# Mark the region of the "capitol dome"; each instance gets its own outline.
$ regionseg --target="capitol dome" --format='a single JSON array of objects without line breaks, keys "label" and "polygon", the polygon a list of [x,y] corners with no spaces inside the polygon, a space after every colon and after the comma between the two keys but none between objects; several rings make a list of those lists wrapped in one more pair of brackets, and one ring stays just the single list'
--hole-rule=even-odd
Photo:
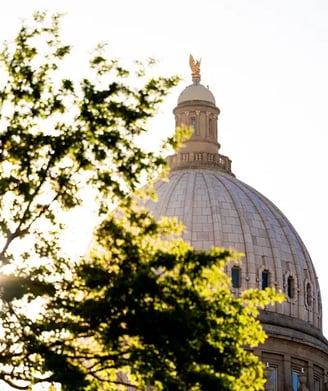
[{"label": "capitol dome", "polygon": [[175,217],[186,225],[183,236],[194,248],[208,250],[213,246],[234,249],[244,254],[242,262],[228,264],[226,271],[232,278],[232,291],[238,296],[244,289],[273,287],[285,293],[286,299],[284,303],[269,307],[261,312],[260,319],[269,337],[266,343],[255,351],[266,364],[271,383],[268,381],[266,390],[274,391],[299,390],[300,378],[303,384],[308,384],[310,390],[324,390],[328,374],[328,342],[322,334],[322,311],[319,284],[311,258],[304,244],[293,226],[282,212],[270,200],[250,186],[235,177],[231,169],[231,159],[219,153],[220,145],[218,141],[218,117],[220,110],[215,104],[215,98],[208,88],[200,84],[200,71],[192,68],[192,76],[193,84],[184,89],[180,95],[174,113],[177,126],[187,125],[193,127],[194,133],[179,152],[168,158],[170,169],[169,182],[159,181],[155,183],[158,201],[149,201],[147,205],[158,219],[162,216]]},{"label": "capitol dome", "polygon": [[176,217],[186,225],[184,237],[194,248],[207,250],[213,247],[220,247],[235,249],[244,254],[242,264],[229,265],[229,274],[232,268],[240,268],[238,281],[233,281],[235,292],[250,288],[261,288],[272,286],[286,294],[287,298],[285,302],[269,310],[303,320],[317,328],[321,328],[321,308],[319,287],[316,274],[310,257],[302,241],[291,224],[279,209],[263,195],[225,171],[212,167],[187,169],[184,163],[184,169],[172,170],[168,182],[158,182],[155,186],[159,201],[150,206],[157,218],[161,216]]}]

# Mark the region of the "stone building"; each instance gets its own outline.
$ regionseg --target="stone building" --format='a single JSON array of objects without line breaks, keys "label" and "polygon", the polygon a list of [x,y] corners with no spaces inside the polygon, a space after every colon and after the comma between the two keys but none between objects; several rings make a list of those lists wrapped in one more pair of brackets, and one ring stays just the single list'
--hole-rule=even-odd
[{"label": "stone building", "polygon": [[327,390],[328,374],[328,343],[322,333],[322,310],[319,285],[315,270],[308,252],[299,236],[292,225],[280,210],[269,200],[253,188],[236,178],[231,169],[231,160],[219,153],[220,145],[218,141],[218,118],[220,111],[210,90],[200,83],[199,63],[191,57],[192,83],[181,92],[174,113],[177,126],[185,124],[194,127],[194,133],[178,153],[168,158],[170,166],[169,182],[158,181],[155,185],[158,197],[158,202],[149,201],[148,206],[157,217],[164,216],[176,217],[186,225],[184,239],[189,242],[197,249],[209,249],[214,246],[236,249],[244,254],[242,263],[227,265],[227,273],[231,275],[233,292],[237,295],[242,291],[249,288],[263,289],[269,285],[286,293],[286,302],[271,307],[261,312],[260,319],[269,337],[265,344],[255,350],[267,367],[266,391],[306,390],[317,391]]}]

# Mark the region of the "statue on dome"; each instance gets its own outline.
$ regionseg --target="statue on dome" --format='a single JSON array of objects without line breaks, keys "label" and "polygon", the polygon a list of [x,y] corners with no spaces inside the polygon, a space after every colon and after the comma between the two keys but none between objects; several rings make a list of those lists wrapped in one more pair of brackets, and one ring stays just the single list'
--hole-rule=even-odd
[{"label": "statue on dome", "polygon": [[192,55],[190,53],[189,62],[192,73],[192,81],[195,82],[200,82],[201,78],[200,72],[200,68],[201,60],[195,61]]}]

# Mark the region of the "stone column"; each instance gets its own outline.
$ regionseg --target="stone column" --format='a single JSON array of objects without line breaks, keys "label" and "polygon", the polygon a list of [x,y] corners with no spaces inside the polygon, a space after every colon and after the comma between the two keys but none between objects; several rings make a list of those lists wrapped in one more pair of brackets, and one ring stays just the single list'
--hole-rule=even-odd
[{"label": "stone column", "polygon": [[204,135],[207,139],[209,136],[209,122],[210,112],[208,111],[206,111],[206,124],[205,135]]},{"label": "stone column", "polygon": [[311,362],[312,363],[308,363],[308,367],[307,367],[306,372],[308,384],[311,390],[311,387],[314,387],[314,372],[313,363]]},{"label": "stone column", "polygon": [[198,110],[196,110],[196,125],[195,134],[197,135],[201,135],[200,120],[200,115],[199,117],[200,111]]},{"label": "stone column", "polygon": [[[278,389],[280,390],[293,391],[292,384],[292,372],[291,361],[291,357],[287,355],[284,356],[283,369],[283,379],[281,379],[282,383],[279,380],[279,385]],[[281,386],[282,384],[282,388]]]}]

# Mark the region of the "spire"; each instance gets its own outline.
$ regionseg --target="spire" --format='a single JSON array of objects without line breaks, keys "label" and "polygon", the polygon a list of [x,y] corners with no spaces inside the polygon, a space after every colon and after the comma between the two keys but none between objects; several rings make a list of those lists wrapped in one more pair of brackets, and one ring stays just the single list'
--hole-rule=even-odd
[{"label": "spire", "polygon": [[191,54],[190,53],[189,62],[192,73],[192,82],[193,80],[194,84],[198,84],[201,80],[200,69],[201,59],[197,61],[196,59],[196,62]]}]

